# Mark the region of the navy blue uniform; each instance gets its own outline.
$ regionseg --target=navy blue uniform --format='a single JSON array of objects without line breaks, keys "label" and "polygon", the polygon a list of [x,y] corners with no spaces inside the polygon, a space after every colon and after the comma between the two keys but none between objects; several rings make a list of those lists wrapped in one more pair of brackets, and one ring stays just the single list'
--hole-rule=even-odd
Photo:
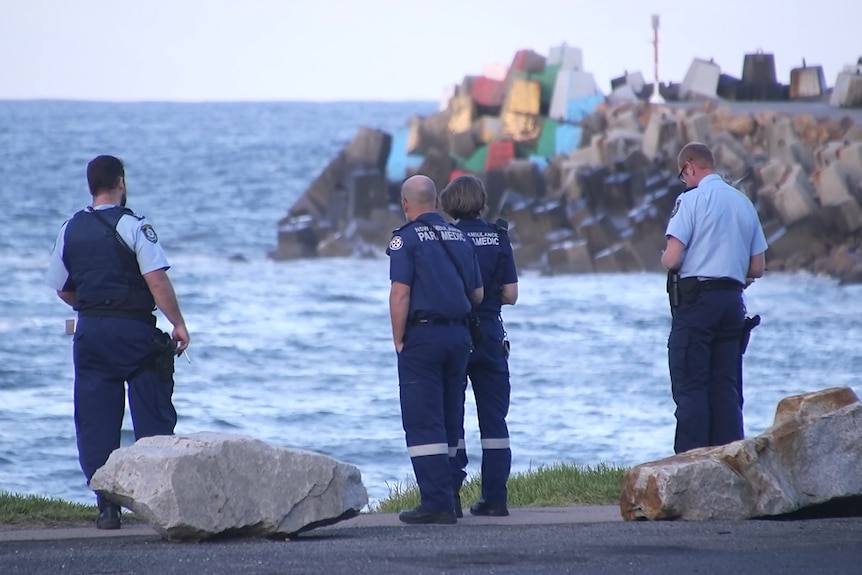
[{"label": "navy blue uniform", "polygon": [[[464,394],[463,377],[471,351],[471,338],[467,321],[472,306],[467,294],[483,286],[475,253],[461,231],[448,224],[437,213],[427,213],[395,231],[389,245],[390,263],[390,280],[410,286],[409,312],[403,348],[398,355],[398,371],[402,422],[409,454],[421,495],[421,507],[430,512],[453,511],[453,497],[464,478],[464,473],[455,458],[459,442],[463,438]],[[441,242],[446,242],[451,259]]]},{"label": "navy blue uniform", "polygon": [[154,230],[142,217],[125,208],[107,205],[96,214],[90,209],[79,212],[63,225],[55,245],[47,281],[56,291],[75,292],[78,317],[73,346],[75,377],[74,399],[76,432],[80,464],[88,483],[97,469],[106,462],[111,452],[119,448],[125,398],[124,382],[128,381],[129,406],[136,438],[173,433],[178,418],[171,399],[174,385],[172,363],[157,362],[157,352],[167,352],[169,336],[156,328],[155,303],[142,274],[169,267]]},{"label": "navy blue uniform", "polygon": [[677,407],[675,414],[677,421],[674,449],[677,454],[698,447],[724,444],[743,438],[742,404],[739,387],[740,343],[745,314],[742,292],[751,256],[763,253],[768,246],[756,211],[748,197],[727,184],[717,174],[703,177],[698,186],[679,197],[665,234],[677,238],[685,247],[679,271],[681,302],[673,311],[671,332],[668,341],[668,353],[673,397]]},{"label": "navy blue uniform", "polygon": [[[510,383],[508,363],[508,349],[504,347],[505,332],[501,316],[501,289],[503,285],[516,283],[518,279],[511,244],[507,233],[497,226],[493,226],[480,219],[462,219],[456,225],[473,243],[478,259],[485,291],[484,299],[474,312],[479,316],[484,338],[479,347],[472,352],[468,365],[467,372],[475,397],[482,449],[481,475],[482,481],[481,499],[490,504],[505,504],[507,500],[507,483],[511,466],[511,453],[508,429],[506,422],[510,399]],[[467,462],[466,451],[458,451],[459,463],[466,468]]]}]

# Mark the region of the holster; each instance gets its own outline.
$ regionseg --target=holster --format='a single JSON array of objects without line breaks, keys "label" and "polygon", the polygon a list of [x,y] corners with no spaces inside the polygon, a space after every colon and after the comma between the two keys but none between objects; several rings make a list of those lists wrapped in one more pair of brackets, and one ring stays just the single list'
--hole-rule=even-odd
[{"label": "holster", "polygon": [[474,314],[470,314],[468,320],[468,324],[470,331],[472,343],[474,349],[478,348],[484,340],[484,334],[481,329],[480,320],[478,316]]},{"label": "holster", "polygon": [[749,343],[751,331],[760,324],[761,318],[759,314],[752,317],[745,317],[743,328],[741,333],[740,344],[740,353],[744,354]]},{"label": "holster", "polygon": [[152,348],[149,355],[144,359],[140,366],[129,375],[126,379],[130,380],[146,370],[154,368],[157,372],[160,379],[165,380],[171,380],[174,374],[175,362],[174,363],[177,344],[169,334],[158,329],[154,329],[152,344]]}]

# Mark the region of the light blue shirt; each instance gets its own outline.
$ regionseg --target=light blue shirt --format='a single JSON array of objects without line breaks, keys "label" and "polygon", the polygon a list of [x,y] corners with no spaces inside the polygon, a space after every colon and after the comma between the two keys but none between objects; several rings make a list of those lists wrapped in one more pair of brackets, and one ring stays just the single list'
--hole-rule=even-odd
[{"label": "light blue shirt", "polygon": [[679,277],[732,278],[744,284],[751,257],[765,252],[768,246],[756,209],[748,197],[728,184],[719,175],[711,174],[702,179],[697,187],[683,194],[678,198],[666,230],[666,235],[674,237],[685,245]]}]

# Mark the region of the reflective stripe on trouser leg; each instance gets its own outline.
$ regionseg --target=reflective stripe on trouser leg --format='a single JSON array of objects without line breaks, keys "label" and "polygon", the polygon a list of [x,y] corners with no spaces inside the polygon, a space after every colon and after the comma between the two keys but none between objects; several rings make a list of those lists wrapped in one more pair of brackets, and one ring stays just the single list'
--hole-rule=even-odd
[{"label": "reflective stripe on trouser leg", "polygon": [[500,342],[486,336],[487,345],[483,345],[482,354],[471,360],[468,371],[475,398],[483,452],[481,468],[482,484],[482,499],[491,503],[507,503],[507,484],[511,467],[511,452],[509,442],[509,435],[506,419],[508,413],[510,397],[510,387],[508,365]]},{"label": "reflective stripe on trouser leg", "polygon": [[462,328],[464,337],[458,338],[459,332],[451,328],[426,326],[420,329],[410,330],[404,347],[398,357],[399,386],[403,427],[420,494],[421,506],[429,511],[453,511],[452,476],[448,446],[455,445],[463,433],[463,401],[458,405],[458,397],[463,395],[461,380],[452,390],[450,374],[452,367],[452,349],[460,344],[464,347],[461,377],[469,352],[469,334],[466,327]]},{"label": "reflective stripe on trouser leg", "polygon": [[[442,393],[439,400],[435,402],[434,385],[421,383],[401,383],[400,388],[402,419],[408,451],[420,492],[421,506],[430,511],[439,511],[448,510],[452,505],[448,449],[442,418]],[[438,404],[440,411],[433,409],[434,402]],[[438,411],[436,416],[433,411]]]}]

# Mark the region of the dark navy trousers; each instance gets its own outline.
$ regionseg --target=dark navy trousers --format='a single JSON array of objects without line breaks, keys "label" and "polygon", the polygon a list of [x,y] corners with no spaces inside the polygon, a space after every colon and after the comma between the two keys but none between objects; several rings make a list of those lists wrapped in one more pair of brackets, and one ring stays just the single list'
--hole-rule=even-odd
[{"label": "dark navy trousers", "polygon": [[[500,317],[489,318],[481,317],[481,323],[484,339],[481,345],[471,354],[467,369],[467,374],[475,398],[482,449],[481,472],[481,496],[484,501],[491,503],[507,503],[507,484],[511,467],[511,453],[508,428],[506,422],[510,401],[510,382],[507,353],[503,348],[504,330]],[[468,460],[462,441],[462,447],[457,454],[458,462],[462,469],[466,468]]]},{"label": "dark navy trousers", "polygon": [[703,291],[693,303],[684,303],[674,309],[671,332],[668,341],[668,354],[673,398],[676,404],[676,429],[674,451],[678,453],[705,446],[721,445],[743,438],[743,423],[739,387],[740,339],[745,313],[741,290],[725,290]]},{"label": "dark navy trousers", "polygon": [[463,379],[470,353],[470,334],[466,325],[426,325],[408,326],[403,349],[398,355],[398,367],[401,413],[408,451],[419,488],[422,508],[434,512],[454,510],[454,495],[466,476],[456,460],[458,446],[463,437],[464,406],[465,396]]},{"label": "dark navy trousers", "polygon": [[178,417],[172,403],[173,377],[162,379],[152,365],[142,370],[154,348],[154,339],[158,331],[152,324],[137,320],[124,318],[80,316],[74,337],[73,352],[75,371],[74,400],[76,433],[80,464],[88,483],[97,469],[103,465],[114,450],[120,447],[121,430],[125,407],[126,381],[128,385],[129,406],[136,440],[143,437],[173,434]]}]

